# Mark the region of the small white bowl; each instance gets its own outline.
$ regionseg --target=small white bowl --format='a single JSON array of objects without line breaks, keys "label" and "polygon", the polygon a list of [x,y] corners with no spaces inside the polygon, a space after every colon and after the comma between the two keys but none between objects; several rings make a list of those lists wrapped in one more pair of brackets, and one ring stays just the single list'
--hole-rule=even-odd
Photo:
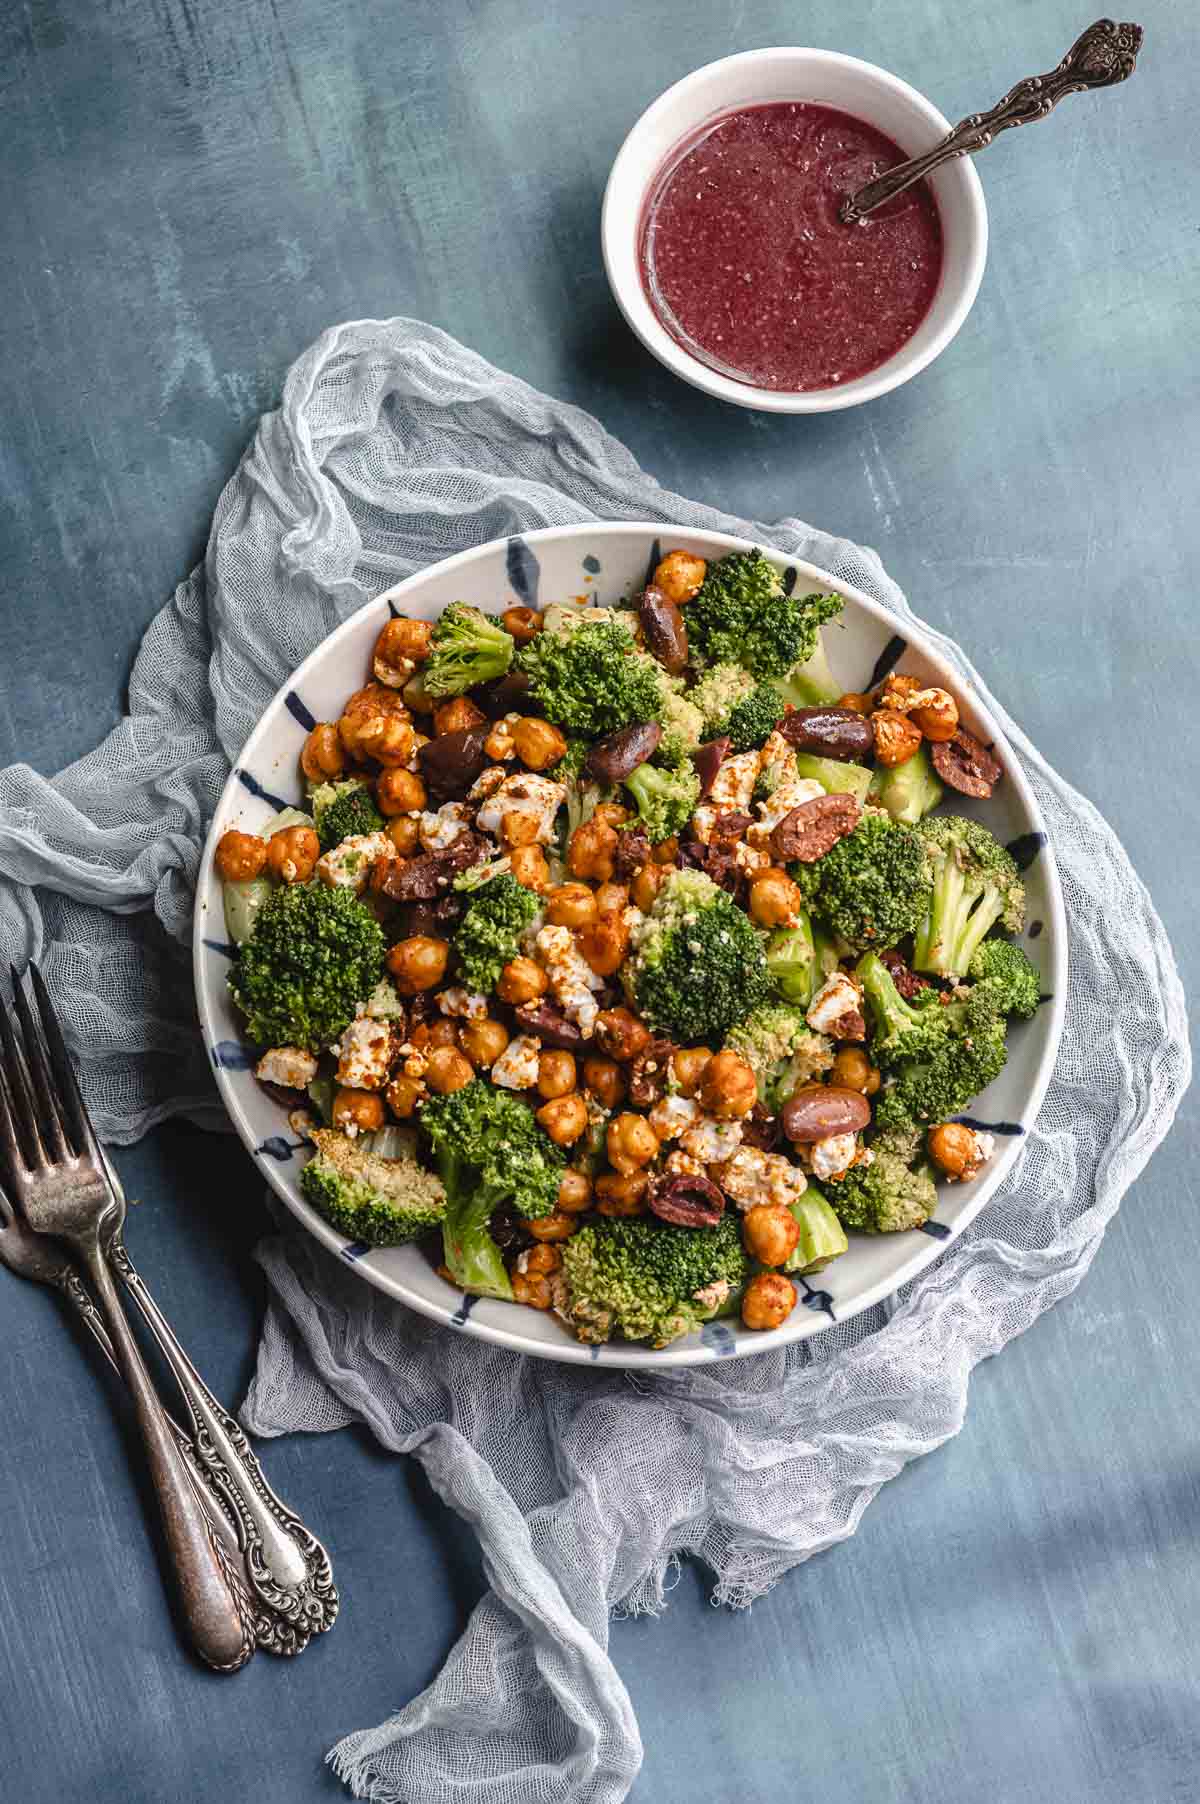
[{"label": "small white bowl", "polygon": [[670,152],[708,120],[742,106],[783,101],[809,101],[846,111],[888,134],[908,157],[928,151],[951,129],[948,121],[934,105],[908,84],[883,69],[853,57],[817,49],[780,47],[744,52],[707,65],[679,81],[648,108],[630,131],[612,167],[604,198],[601,228],[603,255],[612,293],[633,330],[659,361],[694,386],[740,406],[777,413],[820,413],[843,409],[871,400],[901,385],[927,366],[955,336],[975,300],[986,260],[987,217],[981,182],[969,157],[943,164],[930,179],[943,225],[943,264],[939,285],[924,321],[898,352],[867,374],[834,387],[807,391],[782,391],[741,383],[718,372],[687,352],[661,324],[644,291],[639,254],[640,223],[647,192]]}]

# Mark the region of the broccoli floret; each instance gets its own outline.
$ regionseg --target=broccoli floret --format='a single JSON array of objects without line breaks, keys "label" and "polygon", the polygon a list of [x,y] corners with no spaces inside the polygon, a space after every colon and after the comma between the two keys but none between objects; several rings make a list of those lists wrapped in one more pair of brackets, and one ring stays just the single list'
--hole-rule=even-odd
[{"label": "broccoli floret", "polygon": [[821,624],[842,610],[842,597],[818,595],[797,598],[787,595],[776,568],[757,549],[748,553],[732,553],[708,566],[705,582],[687,609],[689,648],[704,664],[737,663],[761,678],[781,678],[814,655]]},{"label": "broccoli floret", "polygon": [[651,1026],[676,1037],[683,1043],[719,1046],[729,1028],[746,1018],[767,997],[770,986],[762,941],[744,912],[704,874],[691,870],[671,870],[657,895],[649,915],[637,930],[637,944],[630,972],[632,990],[642,1015]]},{"label": "broccoli floret", "polygon": [[1020,946],[1008,941],[994,938],[984,940],[972,957],[968,974],[974,985],[985,989],[1000,1013],[1022,1019],[1033,1018],[1041,999],[1039,973]]},{"label": "broccoli floret", "polygon": [[818,972],[812,926],[807,914],[801,914],[795,926],[777,928],[769,938],[766,949],[767,967],[772,983],[786,1002],[807,1008],[824,978]]},{"label": "broccoli floret", "polygon": [[733,753],[761,747],[786,711],[784,702],[774,687],[757,681],[751,673],[739,665],[719,664],[706,671],[689,696],[690,701],[702,711],[705,737],[729,736]]},{"label": "broccoli floret", "polygon": [[452,943],[457,963],[457,978],[471,993],[487,995],[492,991],[504,966],[517,955],[522,935],[537,913],[540,905],[536,894],[516,881],[508,872],[502,872],[471,891],[468,906],[454,934]]},{"label": "broccoli floret", "polygon": [[926,744],[922,742],[915,754],[899,765],[888,767],[878,766],[872,775],[869,791],[871,798],[884,808],[893,819],[911,825],[917,824],[939,804],[943,796],[943,787],[933,767]]},{"label": "broccoli floret", "polygon": [[859,960],[855,972],[862,984],[869,1020],[871,1049],[877,1061],[889,1067],[905,1059],[920,1059],[943,1048],[948,1037],[962,1031],[965,1003],[944,1000],[940,992],[932,988],[919,991],[911,1001],[902,996],[890,971],[876,954],[868,953]]},{"label": "broccoli floret", "polygon": [[385,823],[368,786],[360,780],[353,779],[338,783],[319,786],[312,795],[313,818],[322,852],[328,852],[349,837],[369,834],[381,830]]},{"label": "broccoli floret", "polygon": [[455,1093],[430,1097],[420,1109],[420,1125],[430,1144],[448,1198],[443,1230],[445,1263],[455,1282],[468,1292],[511,1299],[511,1283],[488,1225],[496,1207],[508,1203],[529,1220],[545,1216],[554,1210],[564,1161],[563,1155],[538,1126],[529,1107],[514,1096],[477,1078]]},{"label": "broccoli floret", "polygon": [[574,783],[579,779],[591,749],[591,742],[585,738],[569,738],[567,750],[562,759],[545,773],[548,778],[555,781]]},{"label": "broccoli floret", "polygon": [[821,1270],[848,1249],[848,1241],[844,1229],[835,1212],[820,1190],[810,1179],[805,1194],[787,1207],[800,1226],[800,1237],[795,1248],[783,1265],[784,1271],[810,1274]]},{"label": "broccoli floret", "polygon": [[1003,1012],[987,982],[949,996],[930,989],[909,1001],[902,998],[888,969],[871,953],[857,964],[870,1022],[870,1045],[874,1059],[888,1074],[888,1083],[877,1099],[876,1120],[881,1126],[912,1131],[930,1123],[939,1122],[965,1107],[1002,1070],[1006,1057]]},{"label": "broccoli floret", "polygon": [[562,1246],[567,1317],[581,1341],[596,1343],[617,1336],[662,1347],[690,1332],[717,1314],[748,1273],[737,1212],[729,1209],[714,1228],[686,1228],[664,1223],[652,1215],[632,1218],[601,1218],[588,1222]]},{"label": "broccoli floret", "polygon": [[829,1184],[828,1193],[834,1211],[845,1228],[858,1232],[887,1233],[917,1228],[930,1217],[937,1204],[937,1192],[930,1167],[923,1163],[912,1165],[884,1139],[874,1142],[871,1163],[853,1166],[842,1178]]},{"label": "broccoli floret", "polygon": [[704,736],[703,716],[690,696],[681,692],[682,681],[659,671],[662,693],[658,716],[663,728],[663,736],[654,755],[655,763],[669,767],[675,767],[698,746]]},{"label": "broccoli floret", "polygon": [[354,1016],[358,1005],[369,999],[383,970],[384,934],[368,910],[349,889],[296,883],[277,888],[258,910],[251,936],[243,943],[229,977],[230,995],[246,1018],[247,1037],[257,1046],[299,1046],[316,1054],[336,1041]]},{"label": "broccoli floret", "polygon": [[428,658],[420,670],[425,694],[439,698],[460,694],[472,686],[500,677],[509,670],[515,647],[515,641],[497,620],[468,604],[454,603],[445,609],[432,633]]},{"label": "broccoli floret", "polygon": [[611,622],[586,620],[567,634],[540,633],[517,654],[519,667],[530,679],[530,693],[547,718],[575,734],[595,739],[629,724],[659,719],[663,706],[664,691],[657,665],[651,659],[635,656],[629,634]]},{"label": "broccoli floret", "polygon": [[447,1206],[442,1182],[411,1157],[385,1158],[335,1129],[321,1128],[312,1131],[316,1152],[300,1173],[300,1189],[306,1198],[342,1235],[375,1246],[396,1246],[411,1240],[441,1224]]},{"label": "broccoli floret", "polygon": [[916,970],[964,979],[977,947],[992,928],[998,925],[1017,933],[1023,924],[1025,892],[1014,860],[984,825],[963,816],[944,816],[923,822],[917,830],[928,852],[933,885],[917,924],[913,964]]},{"label": "broccoli floret", "polygon": [[639,819],[652,843],[658,843],[679,833],[692,815],[700,796],[700,781],[690,757],[686,756],[674,769],[662,769],[645,762],[623,780],[636,801]]},{"label": "broccoli floret", "polygon": [[726,1046],[740,1053],[755,1073],[759,1100],[771,1114],[777,1113],[799,1084],[818,1078],[833,1065],[834,1051],[831,1040],[809,1029],[802,1010],[783,1003],[768,1003],[755,1010],[744,1022],[730,1030],[726,1038]]},{"label": "broccoli floret", "polygon": [[789,870],[800,886],[807,906],[845,943],[854,950],[889,949],[918,927],[926,912],[931,891],[926,846],[917,831],[877,812],[866,812],[856,829],[822,858],[809,865],[794,864]]}]

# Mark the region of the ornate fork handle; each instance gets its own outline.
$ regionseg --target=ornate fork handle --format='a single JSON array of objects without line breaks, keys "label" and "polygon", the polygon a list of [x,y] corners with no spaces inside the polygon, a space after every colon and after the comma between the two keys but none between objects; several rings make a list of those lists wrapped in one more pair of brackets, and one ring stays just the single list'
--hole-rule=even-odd
[{"label": "ornate fork handle", "polygon": [[973,114],[960,121],[940,143],[923,155],[906,161],[859,189],[843,203],[839,215],[843,223],[853,224],[930,173],[943,162],[984,149],[999,132],[1044,118],[1063,98],[1072,93],[1109,86],[1126,79],[1134,70],[1143,35],[1142,26],[1102,18],[1086,28],[1054,71],[1020,80],[990,111]]},{"label": "ornate fork handle", "polygon": [[340,1608],[327,1551],[272,1489],[238,1422],[220,1405],[196,1370],[128,1256],[119,1228],[108,1243],[108,1257],[136,1302],[178,1382],[193,1423],[195,1453],[203,1476],[226,1502],[234,1520],[251,1587],[271,1615],[280,1620],[277,1633],[286,1642],[291,1625],[299,1645],[274,1647],[279,1652],[298,1652],[310,1635],[331,1629]]}]

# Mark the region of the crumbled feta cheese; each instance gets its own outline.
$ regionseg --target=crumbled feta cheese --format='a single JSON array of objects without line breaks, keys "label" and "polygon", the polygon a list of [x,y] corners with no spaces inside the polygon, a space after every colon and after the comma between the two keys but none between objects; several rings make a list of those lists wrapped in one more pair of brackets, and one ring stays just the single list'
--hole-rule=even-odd
[{"label": "crumbled feta cheese", "polygon": [[358,893],[365,887],[373,864],[378,859],[391,855],[394,849],[386,833],[381,831],[365,835],[350,836],[321,857],[316,866],[316,876],[330,887],[347,887]]},{"label": "crumbled feta cheese", "polygon": [[813,1031],[839,1038],[861,1038],[865,1030],[861,1009],[861,995],[855,984],[847,974],[839,970],[832,973],[820,987],[806,1014],[806,1022]]},{"label": "crumbled feta cheese", "polygon": [[706,1176],[703,1162],[677,1149],[667,1155],[663,1167],[665,1175],[674,1176]]},{"label": "crumbled feta cheese", "polygon": [[810,1146],[808,1150],[810,1166],[813,1174],[819,1181],[842,1177],[855,1161],[858,1150],[856,1134],[844,1133],[829,1137]]},{"label": "crumbled feta cheese", "polygon": [[539,929],[535,944],[537,958],[545,970],[556,1001],[568,1018],[578,1026],[584,1038],[591,1038],[599,1010],[593,993],[603,988],[604,980],[593,971],[579,950],[573,931],[565,926],[549,925]]},{"label": "crumbled feta cheese", "polygon": [[298,1108],[289,1112],[288,1119],[289,1126],[303,1141],[313,1141],[315,1129],[321,1124],[309,1109]]},{"label": "crumbled feta cheese", "polygon": [[677,1094],[665,1096],[654,1105],[649,1114],[649,1122],[660,1142],[666,1142],[676,1138],[687,1129],[695,1125],[702,1113],[700,1106],[694,1099]]},{"label": "crumbled feta cheese", "polygon": [[272,1083],[288,1089],[304,1090],[317,1074],[317,1059],[304,1049],[285,1046],[270,1049],[261,1058],[256,1068],[256,1075],[260,1081]]},{"label": "crumbled feta cheese", "polygon": [[807,1181],[803,1172],[782,1155],[751,1147],[741,1147],[722,1168],[720,1186],[743,1212],[756,1205],[766,1203],[783,1203],[786,1207],[803,1195],[807,1187]]},{"label": "crumbled feta cheese", "polygon": [[490,1075],[492,1083],[500,1087],[515,1090],[531,1088],[537,1082],[541,1044],[535,1036],[522,1034],[513,1038],[492,1066]]},{"label": "crumbled feta cheese", "polygon": [[749,807],[759,769],[759,751],[752,750],[728,757],[722,763],[706,798],[706,803],[716,810],[745,812]]},{"label": "crumbled feta cheese", "polygon": [[485,801],[493,795],[504,781],[507,774],[503,765],[494,765],[484,769],[468,792],[468,800],[477,804]]},{"label": "crumbled feta cheese", "polygon": [[[751,879],[760,871],[769,867],[772,861],[768,850],[755,847],[743,840],[736,843],[734,847],[734,858],[737,869]],[[781,924],[788,925],[795,925],[793,918]]]},{"label": "crumbled feta cheese", "polygon": [[437,999],[439,1010],[443,1015],[472,1020],[481,1019],[487,1015],[488,1005],[486,997],[481,994],[467,992],[462,986],[447,988],[439,993]]},{"label": "crumbled feta cheese", "polygon": [[793,809],[826,794],[824,787],[814,780],[801,778],[795,770],[794,761],[789,761],[776,787],[768,797],[758,803],[759,820],[746,832],[751,845],[766,847],[773,830]]},{"label": "crumbled feta cheese", "polygon": [[684,1153],[706,1165],[721,1163],[731,1158],[740,1145],[744,1126],[739,1120],[725,1121],[703,1115],[699,1120],[682,1133],[680,1145]]},{"label": "crumbled feta cheese", "polygon": [[444,849],[453,843],[469,825],[468,812],[464,804],[456,802],[448,802],[435,812],[423,811],[420,816],[418,831],[421,845],[427,853]]},{"label": "crumbled feta cheese", "polygon": [[720,1277],[693,1293],[693,1300],[702,1307],[716,1311],[723,1305],[728,1298],[731,1286],[729,1280]]},{"label": "crumbled feta cheese", "polygon": [[387,1022],[364,1015],[358,1017],[347,1026],[337,1046],[338,1059],[337,1084],[356,1089],[378,1090],[385,1087],[391,1067],[398,1053],[396,1030]]},{"label": "crumbled feta cheese", "polygon": [[975,1134],[977,1158],[980,1165],[986,1164],[993,1155],[996,1143],[996,1137],[988,1132],[976,1130]]},{"label": "crumbled feta cheese", "polygon": [[526,771],[506,776],[479,810],[475,824],[482,831],[498,835],[503,817],[515,813],[533,818],[536,828],[534,843],[548,844],[553,835],[555,817],[566,796],[566,785]]}]

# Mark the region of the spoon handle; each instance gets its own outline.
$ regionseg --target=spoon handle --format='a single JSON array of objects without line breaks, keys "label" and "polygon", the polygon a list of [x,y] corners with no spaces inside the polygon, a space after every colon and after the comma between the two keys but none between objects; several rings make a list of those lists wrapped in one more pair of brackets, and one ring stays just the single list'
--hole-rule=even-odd
[{"label": "spoon handle", "polygon": [[960,121],[938,145],[922,155],[902,163],[859,189],[843,203],[838,216],[844,224],[854,224],[947,161],[985,148],[999,132],[1044,118],[1064,97],[1072,93],[1109,86],[1126,79],[1133,72],[1143,36],[1142,26],[1132,23],[1118,23],[1106,18],[1094,22],[1081,34],[1054,71],[1021,80],[987,112],[973,114]]}]

